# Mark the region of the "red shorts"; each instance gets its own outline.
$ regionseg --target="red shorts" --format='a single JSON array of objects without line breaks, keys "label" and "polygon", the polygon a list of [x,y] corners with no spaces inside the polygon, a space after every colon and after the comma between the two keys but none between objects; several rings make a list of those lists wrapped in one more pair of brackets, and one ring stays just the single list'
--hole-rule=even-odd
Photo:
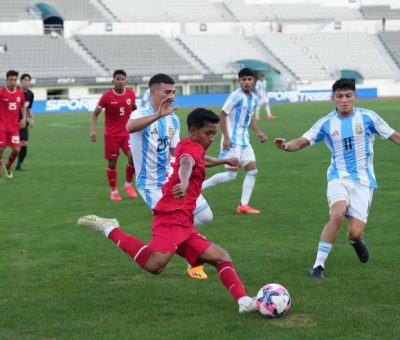
[{"label": "red shorts", "polygon": [[185,259],[190,265],[195,266],[201,265],[202,263],[199,259],[200,255],[213,243],[208,240],[196,230],[191,219],[187,216],[175,213],[173,214],[163,214],[159,213],[154,216],[152,227],[152,236],[148,246],[150,250],[164,253],[169,252],[176,253]]},{"label": "red shorts", "polygon": [[125,153],[129,153],[130,151],[129,140],[129,135],[127,134],[126,136],[122,136],[104,135],[105,158],[105,159],[110,160],[117,159],[119,155],[119,149],[121,148],[124,152]]},{"label": "red shorts", "polygon": [[7,147],[7,146],[16,148],[20,146],[20,141],[19,128],[18,130],[12,131],[10,131],[0,130],[0,147]]}]

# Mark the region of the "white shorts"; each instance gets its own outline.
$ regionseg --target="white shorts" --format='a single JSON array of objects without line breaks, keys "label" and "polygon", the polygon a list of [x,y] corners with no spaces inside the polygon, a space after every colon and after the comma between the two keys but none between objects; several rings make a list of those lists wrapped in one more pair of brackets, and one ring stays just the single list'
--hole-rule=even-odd
[{"label": "white shorts", "polygon": [[[221,159],[230,158],[234,157],[238,158],[241,164],[241,167],[245,167],[248,163],[256,161],[254,151],[251,145],[243,147],[244,146],[236,146],[232,147],[232,145],[229,150],[221,150],[219,157]],[[231,166],[225,164],[225,168],[231,168]]]},{"label": "white shorts", "polygon": [[345,201],[347,206],[346,217],[351,216],[356,218],[367,224],[369,209],[372,202],[373,194],[373,189],[348,178],[344,178],[342,179],[335,179],[328,182],[327,192],[327,196],[329,207],[331,208],[333,204],[339,201]]},{"label": "white shorts", "polygon": [[[157,202],[161,199],[162,195],[162,188],[144,189],[137,188],[137,190],[140,194],[148,207],[152,209],[156,206]],[[195,215],[201,212],[209,207],[207,202],[204,197],[200,195],[196,202],[196,207],[194,211],[194,215]]]}]

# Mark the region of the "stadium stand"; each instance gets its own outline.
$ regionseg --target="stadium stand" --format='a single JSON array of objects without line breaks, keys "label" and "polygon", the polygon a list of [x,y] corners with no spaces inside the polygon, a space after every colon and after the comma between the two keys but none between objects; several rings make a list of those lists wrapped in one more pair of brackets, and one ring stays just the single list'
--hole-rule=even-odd
[{"label": "stadium stand", "polygon": [[362,19],[362,16],[358,10],[355,10],[344,7],[323,7],[316,4],[311,4],[271,5],[258,3],[254,4],[248,4],[241,1],[225,1],[227,6],[240,21],[248,22],[259,21],[309,21],[356,20]]},{"label": "stadium stand", "polygon": [[398,67],[400,67],[400,32],[381,32],[380,34],[379,32],[379,37],[389,54],[392,58]]},{"label": "stadium stand", "polygon": [[400,9],[393,9],[389,6],[385,6],[379,5],[381,6],[363,6],[359,9],[365,19],[370,20],[381,20],[382,18],[389,19],[400,19]]},{"label": "stadium stand", "polygon": [[0,70],[15,69],[21,72],[27,71],[33,74],[38,78],[42,78],[81,77],[97,76],[95,72],[90,65],[73,52],[61,37],[55,38],[48,35],[32,35],[28,37],[24,36],[1,36],[1,41],[7,45],[7,52],[2,54],[0,58]]},{"label": "stadium stand", "polygon": [[171,0],[167,1],[161,0],[121,0],[117,1],[111,0],[102,0],[105,5],[123,22],[221,22],[225,21],[223,13],[216,4],[202,0]]},{"label": "stadium stand", "polygon": [[122,68],[126,70],[129,75],[151,75],[160,72],[168,73],[175,75],[180,74],[184,75],[195,74],[200,74],[201,72],[191,65],[183,58],[174,51],[160,36],[154,35],[79,35],[75,38],[88,52],[100,60],[110,72],[115,69]]},{"label": "stadium stand", "polygon": [[[191,50],[211,69],[213,73],[232,73],[233,69],[231,64],[241,59],[250,59],[265,60],[265,55],[257,49],[242,35],[183,35],[178,38]],[[210,49],[210,45],[217,48]]]},{"label": "stadium stand", "polygon": [[281,61],[285,64],[302,80],[326,80],[334,78],[339,74],[342,69],[351,69],[359,72],[365,78],[375,79],[382,78],[391,78],[394,71],[398,70],[391,60],[384,57],[386,51],[379,51],[380,43],[376,36],[360,33],[340,33],[290,34],[281,34],[277,33],[260,36],[262,40],[276,55]]},{"label": "stadium stand", "polygon": [[83,1],[79,0],[70,0],[66,1],[62,0],[45,0],[41,1],[23,0],[0,0],[0,21],[14,21],[24,19],[32,19],[32,15],[29,13],[29,9],[33,7],[37,3],[43,2],[55,7],[65,20],[82,20],[92,22],[105,22],[105,18],[90,1],[86,0]]}]

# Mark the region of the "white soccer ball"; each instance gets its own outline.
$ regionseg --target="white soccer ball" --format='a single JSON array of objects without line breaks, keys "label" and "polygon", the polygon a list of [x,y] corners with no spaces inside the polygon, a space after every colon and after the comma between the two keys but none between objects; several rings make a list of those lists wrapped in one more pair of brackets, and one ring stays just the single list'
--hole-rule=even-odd
[{"label": "white soccer ball", "polygon": [[257,309],[261,314],[268,318],[277,318],[281,317],[286,314],[289,310],[291,306],[291,298],[289,293],[287,289],[281,285],[275,283],[267,284],[260,289],[256,297],[256,301]]}]

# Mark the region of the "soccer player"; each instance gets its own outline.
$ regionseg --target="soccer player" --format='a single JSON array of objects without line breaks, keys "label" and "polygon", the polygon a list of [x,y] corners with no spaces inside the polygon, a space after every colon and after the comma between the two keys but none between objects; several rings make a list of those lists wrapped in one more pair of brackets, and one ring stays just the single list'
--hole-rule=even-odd
[{"label": "soccer player", "polygon": [[[171,77],[165,74],[156,74],[149,80],[149,89],[151,90],[150,103],[133,112],[130,119],[127,124],[127,131],[130,132],[130,143],[135,165],[137,170],[136,175],[136,187],[149,208],[153,209],[162,195],[162,186],[165,182],[167,174],[170,168],[170,160],[176,146],[179,141],[180,123],[178,118],[173,111],[176,109],[172,105],[175,100],[175,82]],[[194,213],[194,225],[210,223],[213,217],[212,212],[207,202],[201,194],[197,201]],[[191,278],[203,279],[208,278],[202,266],[197,267],[189,267],[187,273]],[[232,159],[220,160],[205,156],[210,166],[226,163],[237,166],[238,162]]]},{"label": "soccer player", "polygon": [[128,197],[133,199],[137,197],[134,187],[132,186],[132,182],[135,171],[133,160],[129,145],[129,136],[126,130],[126,124],[129,119],[131,112],[136,108],[134,91],[126,87],[127,81],[126,71],[122,70],[116,70],[113,74],[113,82],[114,87],[103,94],[98,103],[92,115],[90,137],[93,142],[97,142],[97,120],[99,115],[104,108],[105,112],[105,128],[104,132],[105,158],[108,162],[107,171],[107,176],[111,192],[110,200],[121,201],[122,198],[117,189],[117,160],[119,156],[120,147],[129,160],[126,166],[126,174],[124,187],[124,191],[127,193]]},{"label": "soccer player", "polygon": [[[259,141],[263,143],[267,140],[267,136],[257,127],[253,114],[257,101],[256,95],[251,91],[254,83],[253,71],[248,68],[243,68],[238,73],[240,88],[230,94],[223,107],[220,116],[220,122],[222,134],[220,158],[235,157],[239,159],[241,165],[246,172],[242,192],[240,203],[237,207],[237,213],[259,214],[260,211],[248,205],[255,183],[257,171],[254,151],[250,143],[248,128],[252,129],[256,134]],[[203,184],[203,190],[216,185],[236,179],[237,175],[237,169],[226,164],[226,171],[215,175],[208,179]]]},{"label": "soccer player", "polygon": [[333,111],[316,122],[303,136],[288,142],[283,138],[275,138],[275,144],[279,149],[289,152],[294,152],[319,142],[324,141],[331,154],[331,163],[328,169],[327,176],[328,181],[327,194],[328,203],[330,208],[330,217],[321,234],[315,263],[308,274],[313,278],[323,279],[325,263],[335,241],[340,227],[345,217],[348,217],[348,239],[362,263],[368,262],[369,252],[364,239],[364,231],[373,195],[373,190],[377,188],[373,165],[373,152],[374,133],[385,139],[389,139],[395,143],[400,145],[400,134],[393,130],[376,112],[353,106],[356,100],[355,83],[352,79],[341,78],[332,85],[332,99],[336,107]]},{"label": "soccer player", "polygon": [[257,121],[260,120],[260,110],[262,105],[264,104],[267,115],[267,119],[272,120],[276,118],[276,116],[272,115],[270,107],[269,100],[267,92],[267,81],[263,73],[259,73],[259,79],[256,81],[255,88],[257,94],[258,100],[258,102],[256,107],[255,118]]},{"label": "soccer player", "polygon": [[[12,179],[13,175],[11,167],[18,154],[20,143],[19,129],[25,127],[26,123],[26,112],[24,94],[17,86],[18,72],[14,70],[9,70],[6,74],[6,86],[1,88],[0,89],[0,176],[1,178],[2,161],[4,149],[8,146],[12,149],[9,156],[8,161],[5,166],[5,174],[8,179]],[[19,120],[19,112],[21,112],[22,116],[21,120]]]},{"label": "soccer player", "polygon": [[212,143],[216,134],[219,117],[209,110],[198,108],[191,112],[186,119],[189,130],[189,137],[185,138],[177,144],[172,163],[172,170],[169,175],[168,180],[163,187],[163,194],[154,209],[154,216],[152,226],[152,235],[149,244],[145,244],[139,239],[120,230],[118,221],[114,219],[106,219],[92,215],[81,217],[78,221],[78,225],[101,232],[115,243],[120,249],[128,254],[143,269],[154,274],[159,274],[164,270],[175,253],[183,257],[191,264],[195,266],[206,262],[216,267],[221,281],[239,305],[239,312],[250,312],[256,310],[254,299],[249,296],[236,272],[229,254],[222,248],[214,244],[198,233],[194,226],[194,216],[193,212],[196,206],[196,202],[201,192],[201,186],[205,176],[205,151]]},{"label": "soccer player", "polygon": [[[22,165],[27,154],[29,134],[28,126],[33,127],[34,123],[34,118],[32,112],[32,108],[34,100],[34,94],[29,88],[31,84],[31,77],[28,73],[23,73],[20,78],[20,87],[23,92],[25,101],[26,113],[26,125],[24,128],[20,128],[19,132],[20,134],[20,149],[18,155],[18,159],[16,167],[16,170],[19,171],[23,170]],[[23,117],[21,111],[19,117],[20,121]]]}]

